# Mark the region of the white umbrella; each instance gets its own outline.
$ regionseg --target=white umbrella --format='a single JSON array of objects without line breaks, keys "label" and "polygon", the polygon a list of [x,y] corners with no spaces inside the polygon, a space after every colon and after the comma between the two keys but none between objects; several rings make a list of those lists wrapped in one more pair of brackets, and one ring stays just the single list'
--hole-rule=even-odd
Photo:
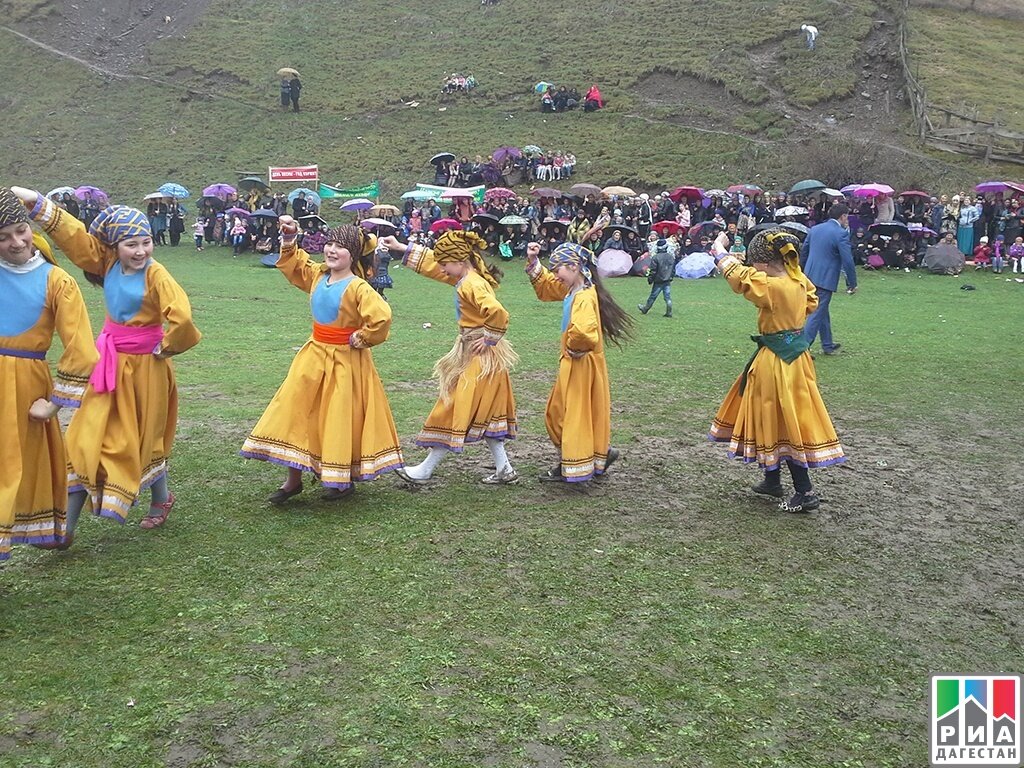
[{"label": "white umbrella", "polygon": [[64,193],[74,195],[75,193],[75,188],[68,186],[59,186],[46,194],[46,198],[52,198],[53,195],[57,194],[61,195],[66,194]]},{"label": "white umbrella", "polygon": [[367,218],[360,221],[360,226],[366,229],[373,229],[379,227],[385,227],[393,229],[397,229],[393,223],[384,219],[378,218]]},{"label": "white umbrella", "polygon": [[685,279],[698,279],[706,277],[714,272],[716,268],[714,258],[706,252],[695,252],[685,256],[676,264],[675,271],[676,276]]},{"label": "white umbrella", "polygon": [[355,198],[345,202],[340,206],[340,210],[345,211],[360,211],[369,209],[374,207],[375,203],[372,201],[364,198]]},{"label": "white umbrella", "polygon": [[143,199],[146,200],[162,199],[167,196],[160,192],[156,192],[145,195]]},{"label": "white umbrella", "polygon": [[785,206],[776,210],[775,215],[776,218],[781,217],[792,217],[805,216],[809,214],[809,209],[799,206]]},{"label": "white umbrella", "polygon": [[826,196],[837,198],[843,197],[844,193],[838,190],[830,188],[827,188],[822,191]]}]

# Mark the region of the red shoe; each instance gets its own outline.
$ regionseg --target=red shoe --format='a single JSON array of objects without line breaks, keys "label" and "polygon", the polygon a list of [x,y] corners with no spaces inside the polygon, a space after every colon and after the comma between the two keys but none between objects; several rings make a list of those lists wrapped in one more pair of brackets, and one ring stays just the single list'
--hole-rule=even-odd
[{"label": "red shoe", "polygon": [[173,493],[169,493],[169,499],[166,503],[158,504],[151,504],[151,509],[161,509],[161,515],[148,515],[144,517],[140,523],[140,527],[144,529],[152,529],[162,526],[166,521],[172,509],[175,502],[175,498]]}]

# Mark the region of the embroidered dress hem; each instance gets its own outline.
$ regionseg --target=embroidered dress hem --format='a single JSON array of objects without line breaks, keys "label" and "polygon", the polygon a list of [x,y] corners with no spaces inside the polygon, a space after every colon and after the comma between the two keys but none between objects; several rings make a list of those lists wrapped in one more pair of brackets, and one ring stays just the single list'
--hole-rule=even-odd
[{"label": "embroidered dress hem", "polygon": [[485,426],[474,424],[465,432],[448,430],[437,426],[424,426],[414,442],[417,446],[425,448],[442,448],[454,453],[462,453],[466,445],[480,442],[485,439],[514,440],[517,433],[517,425],[515,421],[510,422],[506,419],[493,420]]},{"label": "embroidered dress hem", "polygon": [[284,467],[317,474],[323,486],[344,489],[352,485],[354,481],[371,481],[388,472],[394,471],[406,466],[399,450],[388,449],[372,457],[361,457],[359,463],[348,466],[325,464],[321,459],[297,447],[265,439],[251,437],[246,440],[240,453],[243,458],[269,462]]},{"label": "embroidered dress hem", "polygon": [[564,481],[570,483],[586,482],[596,477],[604,475],[607,461],[607,454],[598,454],[591,458],[579,460],[561,460],[561,470]]}]

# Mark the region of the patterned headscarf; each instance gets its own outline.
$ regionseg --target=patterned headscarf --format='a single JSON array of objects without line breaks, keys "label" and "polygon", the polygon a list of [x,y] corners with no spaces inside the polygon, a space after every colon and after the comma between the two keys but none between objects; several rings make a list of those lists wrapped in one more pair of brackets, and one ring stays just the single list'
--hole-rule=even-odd
[{"label": "patterned headscarf", "polygon": [[782,262],[789,276],[795,280],[801,280],[802,272],[799,265],[800,241],[796,236],[784,230],[774,228],[757,233],[751,241],[747,249],[746,260],[748,264],[760,263]]},{"label": "patterned headscarf", "polygon": [[135,237],[152,237],[152,232],[148,218],[142,211],[125,206],[115,205],[104,208],[97,216],[89,227],[89,233],[109,247],[116,247],[121,241]]},{"label": "patterned headscarf", "polygon": [[566,242],[556,246],[549,259],[551,270],[563,265],[573,265],[577,267],[583,276],[587,286],[592,284],[593,251],[577,243]]},{"label": "patterned headscarf", "polygon": [[367,233],[359,227],[351,225],[342,225],[329,230],[324,244],[334,243],[348,250],[352,258],[352,266],[353,272],[364,279],[368,279],[373,276],[372,255],[377,244],[376,237]]},{"label": "patterned headscarf", "polygon": [[20,199],[13,194],[8,188],[0,187],[0,228],[16,224],[25,223],[30,223],[30,219],[24,205]]},{"label": "patterned headscarf", "polygon": [[492,285],[497,286],[498,282],[492,275],[482,255],[488,246],[487,242],[476,233],[459,230],[448,230],[439,237],[433,249],[434,258],[439,264],[468,261],[480,275]]}]

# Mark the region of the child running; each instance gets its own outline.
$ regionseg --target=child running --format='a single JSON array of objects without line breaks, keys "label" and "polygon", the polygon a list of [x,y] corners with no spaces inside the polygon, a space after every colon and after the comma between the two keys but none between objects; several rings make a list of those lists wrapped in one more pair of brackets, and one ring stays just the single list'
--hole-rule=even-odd
[{"label": "child running", "polygon": [[451,351],[435,363],[434,374],[438,379],[440,394],[416,441],[418,446],[429,448],[428,456],[418,465],[400,470],[398,474],[412,484],[425,484],[447,452],[462,453],[465,445],[485,440],[495,461],[495,472],[481,479],[485,484],[510,484],[518,482],[518,475],[507,457],[504,441],[514,439],[517,427],[515,405],[509,374],[518,358],[505,337],[510,316],[494,294],[502,271],[486,264],[482,255],[488,244],[478,234],[461,231],[449,231],[440,236],[433,250],[417,245],[404,245],[392,236],[381,240],[392,252],[404,253],[404,263],[419,274],[455,287],[455,313],[460,333]]},{"label": "child running", "polygon": [[323,500],[338,501],[354,494],[354,480],[366,481],[403,466],[398,437],[388,401],[369,350],[388,339],[392,314],[389,306],[365,279],[372,277],[365,258],[372,258],[376,239],[350,224],[330,230],[324,248],[324,264],[311,261],[307,253],[296,246],[297,223],[290,215],[279,218],[282,236],[281,252],[276,266],[294,286],[309,294],[313,321],[312,336],[295,356],[285,380],[243,446],[241,456],[288,467],[285,483],[267,499],[279,505],[303,491],[302,471],[316,473],[324,487]]},{"label": "child running", "polygon": [[537,242],[527,245],[526,269],[537,296],[542,301],[563,301],[561,351],[558,376],[548,400],[545,415],[547,431],[552,442],[560,451],[560,463],[539,477],[543,481],[585,482],[604,474],[620,456],[620,451],[610,446],[611,396],[604,347],[605,339],[619,346],[631,336],[632,320],[615,302],[602,285],[593,262],[593,252],[576,243],[562,243],[555,248],[550,257],[551,272],[539,262],[540,246]]},{"label": "child running", "polygon": [[[4,309],[0,314],[0,432],[6,437],[0,443],[0,529],[0,563],[10,557],[11,544],[29,544],[46,549],[68,549],[72,538],[66,535],[67,479],[65,445],[56,416],[60,406],[78,407],[97,357],[85,304],[75,279],[55,264],[47,242],[33,231],[24,205],[10,190],[0,187],[0,296],[4,296]],[[60,336],[64,348],[57,362],[57,381],[54,385],[46,358],[55,330]]]},{"label": "child running", "polygon": [[741,294],[758,308],[757,350],[726,396],[713,421],[709,437],[712,441],[729,442],[728,456],[758,465],[764,470],[764,480],[753,488],[755,492],[778,498],[785,496],[781,481],[781,463],[787,463],[796,493],[779,507],[789,512],[810,512],[821,504],[811,485],[807,468],[829,466],[846,460],[817,387],[815,369],[803,331],[805,320],[817,307],[816,289],[799,268],[800,241],[793,235],[777,228],[755,234],[747,249],[747,260],[754,266],[744,266],[734,255],[727,253],[727,234],[720,234],[713,247],[715,260],[734,292]]},{"label": "child running", "polygon": [[91,282],[103,287],[107,313],[104,328],[96,342],[100,354],[78,411],[74,414],[66,436],[70,462],[67,535],[71,537],[88,494],[95,514],[123,523],[142,490],[151,488],[151,506],[139,526],[149,530],[164,525],[175,501],[168,487],[168,464],[177,426],[177,390],[173,364],[169,358],[195,346],[202,336],[193,323],[188,297],[166,269],[152,258],[153,242],[149,221],[143,212],[123,206],[110,206],[101,211],[86,231],[83,224],[35,191],[12,186],[12,190],[31,210],[31,215]]}]

